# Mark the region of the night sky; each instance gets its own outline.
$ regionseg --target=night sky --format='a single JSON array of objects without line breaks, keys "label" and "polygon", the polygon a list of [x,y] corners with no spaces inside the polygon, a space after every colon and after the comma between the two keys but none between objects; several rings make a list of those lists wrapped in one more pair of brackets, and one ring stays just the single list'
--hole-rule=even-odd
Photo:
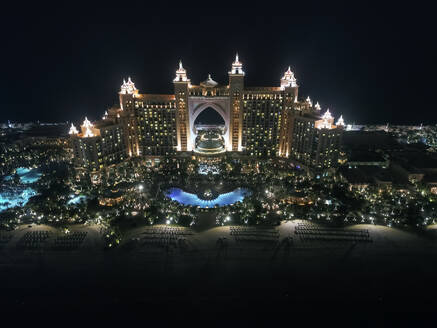
[{"label": "night sky", "polygon": [[42,18],[36,15],[11,16],[1,22],[3,64],[0,83],[0,123],[7,120],[24,122],[34,120],[53,122],[60,121],[82,121],[85,115],[92,120],[100,118],[106,109],[117,101],[117,94],[123,78],[130,76],[141,93],[173,93],[172,81],[180,58],[194,85],[206,79],[208,72],[219,83],[228,84],[227,73],[237,51],[244,66],[246,86],[279,86],[279,80],[289,65],[295,73],[300,89],[300,97],[319,101],[324,111],[328,106],[336,117],[342,113],[347,123],[361,123],[436,124],[437,118],[433,96],[435,80],[432,48],[435,38],[432,31],[433,20],[405,8],[403,12],[386,11],[383,15],[374,10],[364,12],[340,13],[334,15],[263,17],[241,13],[245,16],[184,16],[148,14],[137,24],[116,23],[117,19],[52,19],[49,14]]}]

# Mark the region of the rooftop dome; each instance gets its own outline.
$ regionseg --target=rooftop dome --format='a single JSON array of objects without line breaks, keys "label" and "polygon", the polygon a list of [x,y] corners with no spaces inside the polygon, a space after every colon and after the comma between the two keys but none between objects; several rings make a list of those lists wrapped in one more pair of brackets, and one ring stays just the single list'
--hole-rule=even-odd
[{"label": "rooftop dome", "polygon": [[208,78],[204,81],[200,83],[201,86],[206,87],[214,87],[218,85],[218,83],[212,79],[210,74],[208,74]]}]

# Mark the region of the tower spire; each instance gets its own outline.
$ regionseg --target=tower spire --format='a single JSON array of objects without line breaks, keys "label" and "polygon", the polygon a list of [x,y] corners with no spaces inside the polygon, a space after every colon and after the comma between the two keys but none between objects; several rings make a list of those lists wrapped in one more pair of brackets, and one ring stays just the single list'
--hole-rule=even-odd
[{"label": "tower spire", "polygon": [[322,117],[322,119],[324,119],[328,120],[333,118],[330,112],[329,107]]},{"label": "tower spire", "polygon": [[334,120],[328,108],[327,111],[321,116],[321,120],[317,121],[316,122],[316,128],[321,129],[331,129],[333,128]]},{"label": "tower spire", "polygon": [[76,128],[72,122],[69,132],[70,135],[76,135],[78,134],[78,130]]},{"label": "tower spire", "polygon": [[135,84],[132,81],[130,76],[129,75],[127,83],[125,79],[123,79],[123,83],[121,87],[120,93],[123,94],[133,94],[138,90],[135,88]]},{"label": "tower spire", "polygon": [[191,81],[187,78],[186,70],[183,67],[182,62],[183,61],[179,60],[179,67],[176,71],[176,76],[174,80],[174,82],[187,82]]},{"label": "tower spire", "polygon": [[282,90],[286,88],[284,87],[297,87],[296,79],[293,72],[291,71],[291,67],[289,66],[287,70],[281,80],[281,88]]},{"label": "tower spire", "polygon": [[87,117],[85,117],[83,124],[85,127],[91,127],[93,126],[89,120],[88,121]]},{"label": "tower spire", "polygon": [[92,130],[93,126],[93,125],[85,116],[85,119],[81,127],[82,128],[82,132],[84,137],[91,137],[95,136]]},{"label": "tower spire", "polygon": [[245,74],[243,70],[242,69],[242,64],[239,60],[238,51],[236,54],[235,60],[232,64],[232,68],[230,73],[229,71],[229,74],[242,75],[244,75]]},{"label": "tower spire", "polygon": [[343,115],[341,115],[336,123],[337,126],[343,126],[345,125],[344,120],[342,116]]},{"label": "tower spire", "polygon": [[308,96],[306,99],[306,101],[309,105],[311,108],[313,105],[311,98]]}]

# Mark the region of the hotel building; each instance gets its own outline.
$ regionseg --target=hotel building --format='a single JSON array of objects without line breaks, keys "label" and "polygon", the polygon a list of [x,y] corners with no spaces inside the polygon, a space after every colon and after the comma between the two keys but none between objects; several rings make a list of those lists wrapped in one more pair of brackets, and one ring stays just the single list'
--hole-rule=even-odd
[{"label": "hotel building", "polygon": [[119,110],[111,109],[105,115],[103,119],[92,124],[86,117],[81,127],[80,133],[72,123],[69,133],[71,137],[71,146],[73,150],[74,161],[75,167],[84,168],[93,171],[99,170],[106,166],[118,163],[127,158],[125,135],[123,128],[119,121],[120,117]]},{"label": "hotel building", "polygon": [[[153,156],[174,155],[180,152],[198,152],[197,146],[206,144],[206,136],[212,140],[221,140],[222,146],[209,142],[221,151],[236,152],[255,157],[271,157],[278,156],[293,159],[302,165],[318,169],[333,167],[337,165],[344,123],[342,117],[336,124],[328,109],[322,116],[319,103],[314,105],[309,97],[305,100],[298,100],[298,85],[293,72],[288,68],[277,87],[247,87],[244,83],[245,72],[237,55],[228,73],[229,79],[228,84],[221,85],[212,79],[211,75],[198,85],[191,83],[186,70],[180,61],[173,81],[175,94],[141,94],[130,78],[122,84],[119,94],[120,105],[118,109],[113,109],[100,121],[93,124],[86,119],[79,133],[73,129],[71,133],[74,146],[75,162],[79,166],[97,170],[103,166],[134,156]],[[197,117],[207,108],[211,108],[218,112],[225,123],[218,138],[203,132],[203,142],[199,142],[200,134],[195,123]]]}]

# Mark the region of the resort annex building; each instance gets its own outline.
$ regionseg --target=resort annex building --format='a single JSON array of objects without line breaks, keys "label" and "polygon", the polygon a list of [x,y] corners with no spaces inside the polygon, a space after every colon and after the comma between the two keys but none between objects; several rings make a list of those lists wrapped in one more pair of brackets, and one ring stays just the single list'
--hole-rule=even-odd
[{"label": "resort annex building", "polygon": [[[235,152],[254,157],[280,157],[287,158],[309,168],[320,169],[335,167],[338,162],[344,123],[341,115],[336,124],[329,110],[323,111],[318,103],[313,104],[310,98],[299,99],[297,80],[289,67],[275,87],[253,87],[245,86],[243,65],[237,54],[228,74],[229,78],[228,84],[222,86],[209,75],[206,80],[196,85],[192,83],[186,70],[180,61],[173,80],[174,94],[141,94],[131,79],[124,80],[119,93],[119,107],[108,109],[101,120],[92,123],[86,118],[79,131],[72,125],[70,131],[75,162],[76,166],[93,170],[97,170],[135,156],[163,156],[174,155],[180,152],[191,152],[206,156],[216,155],[227,152]],[[222,117],[224,124],[215,126],[207,126],[196,124],[196,119],[205,110],[212,108]]]}]

